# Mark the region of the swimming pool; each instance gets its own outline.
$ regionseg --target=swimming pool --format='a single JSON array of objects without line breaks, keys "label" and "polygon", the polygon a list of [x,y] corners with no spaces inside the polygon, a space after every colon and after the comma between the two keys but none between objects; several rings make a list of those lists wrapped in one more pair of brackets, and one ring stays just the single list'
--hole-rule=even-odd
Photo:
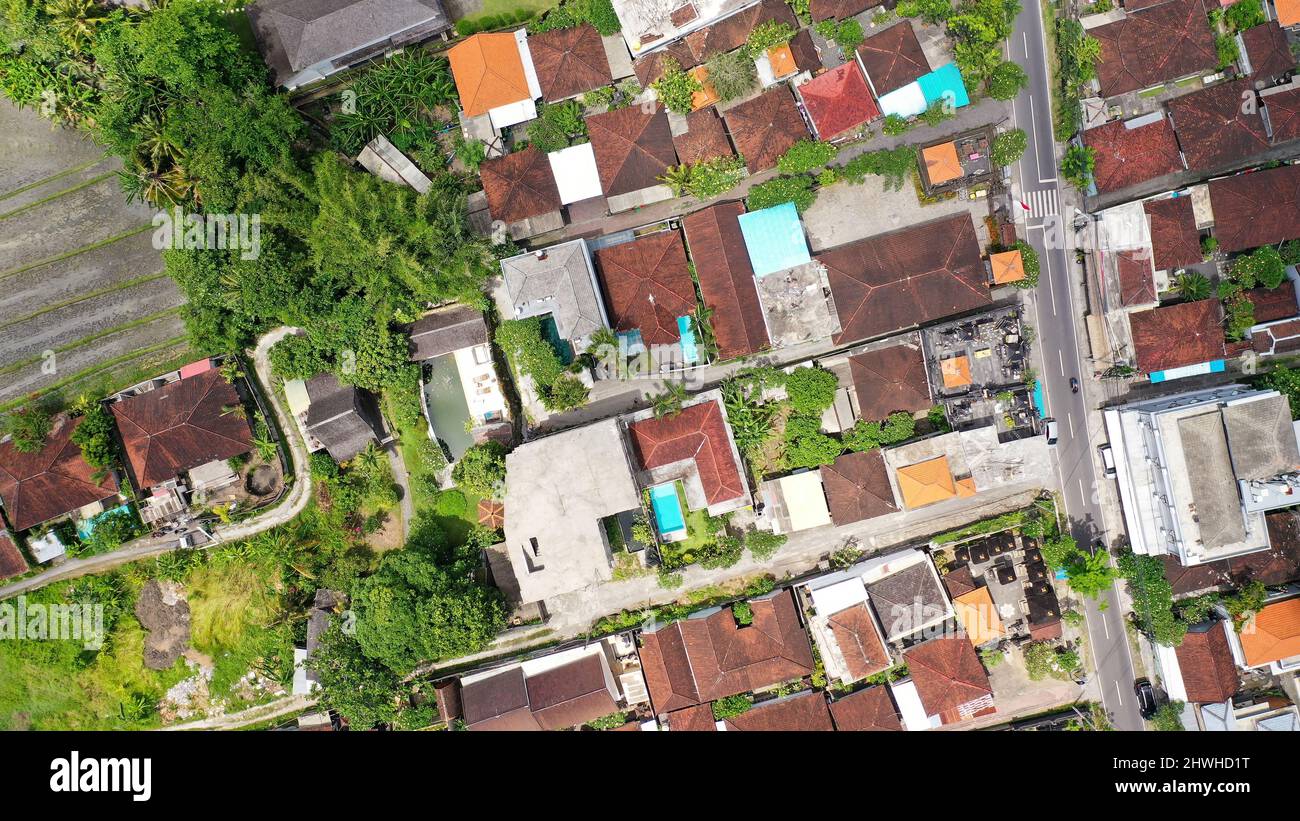
[{"label": "swimming pool", "polygon": [[691,317],[687,316],[678,316],[677,321],[681,342],[681,346],[685,363],[689,365],[697,364],[700,359]]},{"label": "swimming pool", "polygon": [[663,540],[672,540],[671,537],[683,534],[686,530],[684,517],[675,482],[671,482],[652,487],[649,492],[658,532]]}]

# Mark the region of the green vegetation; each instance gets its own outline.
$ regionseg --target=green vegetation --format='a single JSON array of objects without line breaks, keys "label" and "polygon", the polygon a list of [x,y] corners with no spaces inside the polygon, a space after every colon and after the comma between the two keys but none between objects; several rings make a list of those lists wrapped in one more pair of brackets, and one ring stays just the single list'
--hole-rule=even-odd
[{"label": "green vegetation", "polygon": [[1183,701],[1172,701],[1159,707],[1151,720],[1151,724],[1156,731],[1181,731],[1185,730],[1181,720],[1181,715],[1185,705]]},{"label": "green vegetation", "polygon": [[1093,172],[1095,167],[1095,153],[1093,148],[1074,144],[1069,147],[1062,159],[1060,169],[1063,177],[1081,192],[1085,192],[1091,184]]},{"label": "green vegetation", "polygon": [[778,177],[752,187],[746,199],[747,208],[751,211],[759,210],[788,202],[793,202],[800,214],[804,212],[815,202],[817,194],[813,187],[814,180],[806,175]]},{"label": "green vegetation", "polygon": [[1096,76],[1096,64],[1100,57],[1100,41],[1087,34],[1078,20],[1068,15],[1055,19],[1055,44],[1059,68],[1056,73],[1057,86],[1054,90],[1055,138],[1062,142],[1069,140],[1081,127],[1081,94],[1083,86]]},{"label": "green vegetation", "polygon": [[467,491],[481,497],[501,498],[504,492],[504,484],[506,476],[505,447],[498,442],[491,440],[470,447],[456,463],[452,473],[453,480]]},{"label": "green vegetation", "polygon": [[778,167],[781,173],[790,175],[803,174],[825,166],[837,156],[838,148],[826,142],[804,138],[794,144],[778,159]]},{"label": "green vegetation", "polygon": [[785,23],[777,21],[765,21],[756,26],[751,32],[747,40],[745,47],[751,59],[757,58],[768,49],[789,42],[795,35],[795,30]]},{"label": "green vegetation", "polygon": [[1288,398],[1290,404],[1293,420],[1300,420],[1300,370],[1296,370],[1284,365],[1279,365],[1272,370],[1256,377],[1252,381],[1255,387],[1276,390]]},{"label": "green vegetation", "polygon": [[1186,271],[1178,276],[1176,283],[1176,289],[1182,298],[1189,301],[1197,301],[1209,298],[1211,291],[1211,283],[1207,277],[1197,271]]},{"label": "green vegetation", "polygon": [[3,419],[2,432],[10,436],[13,448],[17,453],[36,453],[43,449],[52,428],[53,420],[50,411],[42,405],[33,403],[13,410]]},{"label": "green vegetation", "polygon": [[685,164],[670,168],[659,180],[671,188],[675,196],[689,195],[701,200],[707,200],[719,196],[739,184],[748,174],[743,157],[731,156],[705,160],[689,165]]},{"label": "green vegetation", "polygon": [[1156,557],[1136,554],[1131,551],[1124,551],[1119,557],[1117,563],[1133,603],[1133,619],[1135,626],[1153,641],[1166,646],[1178,646],[1186,632],[1187,622],[1177,617],[1173,609],[1173,591],[1165,575],[1164,566]]},{"label": "green vegetation", "polygon": [[[1054,502],[1049,498],[1036,502],[1033,506],[974,523],[958,529],[940,534],[934,537],[933,541],[940,545],[964,540],[973,537],[1015,528],[1019,528],[1027,535],[1038,537],[1056,533],[1055,510]],[[1051,564],[1047,559],[1048,551],[1045,545],[1043,555],[1046,563]]]},{"label": "green vegetation", "polygon": [[747,601],[738,601],[732,605],[732,613],[738,625],[745,626],[753,623],[753,612],[751,607]]},{"label": "green vegetation", "polygon": [[849,18],[842,21],[827,19],[817,23],[815,27],[818,34],[828,41],[835,43],[841,50],[843,54],[851,56],[856,48],[865,38],[861,25],[855,18]]},{"label": "green vegetation", "polygon": [[650,85],[659,100],[671,111],[681,114],[688,114],[693,108],[693,94],[702,90],[702,85],[691,75],[681,69],[680,65],[675,58],[669,57],[664,60],[662,76]]},{"label": "green vegetation", "polygon": [[956,63],[967,85],[972,86],[990,80],[1002,63],[1003,43],[1011,34],[1014,20],[1021,10],[1020,0],[962,0],[946,20],[947,31],[955,43],[954,52]]},{"label": "green vegetation", "polygon": [[1041,264],[1036,250],[1026,240],[1018,240],[1012,248],[1020,252],[1025,277],[1012,283],[1015,288],[1030,289],[1037,286],[1041,273]]},{"label": "green vegetation", "polygon": [[497,4],[490,1],[484,4],[484,12],[473,17],[467,17],[457,21],[454,27],[457,34],[463,37],[483,31],[489,31],[514,26],[531,20],[536,12],[530,8],[515,8],[496,13],[487,12],[487,9]]},{"label": "green vegetation", "polygon": [[531,31],[540,32],[563,28],[572,28],[584,23],[590,23],[601,35],[608,36],[616,34],[621,30],[621,24],[609,0],[564,0],[560,5],[547,12],[541,20],[529,27]]},{"label": "green vegetation", "polygon": [[928,24],[935,25],[946,21],[954,12],[951,0],[900,0],[895,9],[898,16],[903,17],[918,17]]},{"label": "green vegetation", "polygon": [[532,317],[525,319],[503,321],[496,330],[495,341],[504,353],[516,378],[531,377],[543,404],[548,410],[561,411],[586,404],[588,396],[587,388],[572,378],[566,371],[561,358],[545,335],[541,317]]},{"label": "green vegetation", "polygon": [[104,470],[114,464],[117,458],[117,451],[112,436],[114,425],[112,417],[102,404],[95,402],[84,407],[80,423],[71,436],[71,440],[79,446],[83,458],[93,469]]},{"label": "green vegetation", "polygon": [[738,49],[734,51],[718,53],[706,62],[707,80],[722,101],[727,101],[741,97],[749,93],[754,87],[757,81],[756,65],[745,49]]},{"label": "green vegetation", "polygon": [[864,183],[867,175],[884,177],[886,190],[900,190],[905,182],[915,171],[917,159],[916,147],[904,145],[891,149],[883,149],[864,153],[853,158],[841,166],[834,168],[836,179],[855,184]]},{"label": "green vegetation", "polygon": [[538,150],[547,153],[561,150],[575,144],[586,141],[587,131],[581,105],[575,100],[569,100],[564,102],[544,105],[538,110],[538,117],[528,124],[527,133],[530,144]]},{"label": "green vegetation", "polygon": [[399,149],[416,157],[422,166],[427,153],[439,158],[442,148],[438,138],[444,124],[435,114],[435,109],[456,103],[456,91],[447,59],[421,50],[406,50],[359,73],[348,89],[351,93],[347,109],[338,114],[329,132],[335,148],[353,157],[374,137],[384,134]]},{"label": "green vegetation", "polygon": [[911,414],[904,412],[895,412],[882,424],[876,421],[860,420],[851,428],[842,434],[842,442],[850,451],[861,452],[906,441],[915,436],[915,421]]},{"label": "green vegetation", "polygon": [[1008,61],[1002,61],[993,71],[988,80],[988,87],[989,95],[995,99],[1004,101],[1014,99],[1028,84],[1028,78],[1025,72],[1018,64]]},{"label": "green vegetation", "polygon": [[745,695],[736,695],[723,698],[713,702],[712,707],[714,718],[719,721],[746,713],[753,705],[749,697]]},{"label": "green vegetation", "polygon": [[1215,38],[1215,48],[1217,59],[1217,68],[1221,70],[1227,68],[1237,62],[1240,55],[1235,36],[1231,34],[1217,34]]},{"label": "green vegetation", "polygon": [[1222,21],[1232,33],[1237,33],[1266,22],[1266,17],[1263,10],[1261,0],[1237,0],[1233,4],[1222,10]]},{"label": "green vegetation", "polygon": [[1050,677],[1061,680],[1069,680],[1073,671],[1079,666],[1078,654],[1057,648],[1046,642],[1032,642],[1022,649],[1028,677],[1033,681],[1040,681]]},{"label": "green vegetation", "polygon": [[768,531],[756,530],[749,530],[745,536],[745,544],[756,561],[768,561],[787,542],[788,536],[784,534],[775,534]]}]

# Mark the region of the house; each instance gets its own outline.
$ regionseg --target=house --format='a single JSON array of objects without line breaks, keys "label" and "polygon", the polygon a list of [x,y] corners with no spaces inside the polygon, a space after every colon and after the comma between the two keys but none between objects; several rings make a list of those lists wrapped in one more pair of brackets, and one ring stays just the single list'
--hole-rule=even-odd
[{"label": "house", "polygon": [[710,515],[717,516],[750,504],[750,494],[744,469],[734,442],[719,391],[713,390],[698,395],[677,414],[656,418],[649,409],[628,417],[628,429],[635,461],[641,472],[639,483],[643,488],[676,480],[682,483],[690,510],[708,509]]},{"label": "house", "polygon": [[584,240],[577,239],[507,258],[501,261],[502,285],[494,292],[503,319],[520,319],[539,317],[554,327],[555,335],[569,345],[575,354],[587,348],[592,333],[609,326],[589,250]]},{"label": "house", "polygon": [[1243,666],[1247,668],[1267,668],[1276,676],[1300,669],[1300,597],[1270,602],[1257,613],[1235,638],[1238,643]]},{"label": "house", "polygon": [[309,402],[305,423],[306,432],[337,461],[343,462],[352,459],[378,439],[372,421],[373,411],[365,406],[360,391],[353,386],[342,384],[332,373],[321,373],[306,381],[305,386]]},{"label": "house", "polygon": [[[1150,267],[1157,271],[1177,271],[1202,261],[1203,256],[1192,199],[1189,195],[1150,199],[1143,202],[1143,210],[1147,218],[1152,252]],[[1125,300],[1126,304],[1155,300],[1154,287],[1148,282],[1151,278],[1148,270],[1145,277],[1140,277],[1136,285],[1130,281],[1130,290]],[[1140,288],[1140,292],[1135,292],[1134,288]]]},{"label": "house", "polygon": [[764,514],[772,522],[774,531],[778,533],[790,533],[832,524],[832,520],[822,482],[820,470],[807,470],[802,472],[764,482],[759,490],[766,507]]},{"label": "house", "polygon": [[1231,635],[1234,631],[1230,620],[1212,620],[1190,626],[1177,649],[1156,645],[1164,686],[1171,699],[1196,704],[1220,704],[1231,699],[1241,687],[1233,652]]},{"label": "house", "polygon": [[820,469],[832,521],[837,527],[867,519],[898,512],[899,508],[890,483],[887,469],[879,449],[868,451],[842,454],[833,463]]},{"label": "house", "polygon": [[509,226],[510,236],[515,239],[522,239],[558,229],[563,225],[562,202],[548,155],[531,146],[523,150],[486,160],[480,165],[479,172],[490,215],[494,219]]},{"label": "house", "polygon": [[[1136,554],[1155,555],[1170,554],[1186,567],[1268,550],[1271,538],[1264,513],[1294,504],[1290,478],[1300,467],[1300,454],[1287,400],[1279,393],[1232,384],[1134,402],[1105,409],[1103,415],[1117,471],[1117,481],[1130,542]],[[1158,464],[1148,457],[1151,453],[1162,454]]]},{"label": "house", "polygon": [[749,602],[753,618],[751,625],[739,626],[730,607],[701,611],[669,625],[655,625],[641,633],[640,656],[654,712],[661,715],[730,696],[763,689],[812,674],[815,662],[791,591],[780,590]]},{"label": "house", "polygon": [[908,549],[875,557],[852,567],[849,571],[861,579],[886,641],[897,642],[943,624],[955,614],[933,563],[922,550]]},{"label": "house", "polygon": [[862,70],[856,60],[850,60],[796,86],[796,93],[812,125],[814,136],[821,140],[828,141],[855,133],[862,126],[880,117],[881,113],[872,95]]},{"label": "house", "polygon": [[558,191],[560,204],[567,205],[594,199],[604,196],[599,172],[591,142],[584,142],[558,151],[551,152],[547,155],[555,185]]},{"label": "house", "polygon": [[728,731],[777,731],[792,732],[831,731],[835,729],[825,695],[818,691],[811,691],[761,702],[744,713],[724,719],[720,729]]},{"label": "house", "polygon": [[[1239,703],[1232,699],[1222,703],[1198,705],[1194,713],[1195,728],[1205,731],[1266,731],[1271,732],[1300,731],[1300,709],[1285,699],[1274,696],[1266,696]],[[1189,718],[1185,713],[1183,718],[1185,727],[1189,725]]]},{"label": "house", "polygon": [[1265,245],[1273,245],[1300,236],[1300,165],[1285,165],[1213,180],[1207,185],[1214,218],[1214,234],[1222,251],[1229,252],[1242,251]]},{"label": "house", "polygon": [[810,11],[814,22],[820,22],[828,19],[841,20],[856,16],[869,9],[882,4],[883,0],[811,0]]},{"label": "house", "polygon": [[257,0],[245,9],[259,51],[270,70],[275,84],[291,90],[325,78],[352,66],[443,33],[451,28],[452,22],[439,0]]},{"label": "house", "polygon": [[[963,636],[942,636],[914,645],[904,651],[904,660],[908,668],[909,676],[931,728],[956,723],[996,712],[988,676],[971,642]],[[908,730],[914,729],[912,722],[908,722]]]},{"label": "house", "polygon": [[873,686],[856,691],[831,702],[830,710],[837,731],[899,731],[903,730],[898,709],[892,699],[889,688],[882,686]]},{"label": "house", "polygon": [[1003,623],[987,586],[977,586],[970,590],[953,597],[953,607],[965,634],[973,646],[977,647],[1000,640],[1007,636],[1007,630]]},{"label": "house", "polygon": [[955,142],[948,141],[922,149],[920,158],[925,184],[930,188],[964,178],[965,174],[958,156]]},{"label": "house", "polygon": [[1274,8],[1276,12],[1279,25],[1283,27],[1290,28],[1300,24],[1300,3],[1295,0],[1274,0]]},{"label": "house", "polygon": [[1286,34],[1276,21],[1271,20],[1238,33],[1240,67],[1256,86],[1269,85],[1293,72],[1296,67],[1296,59],[1290,49]]},{"label": "house", "polygon": [[904,508],[911,510],[955,498],[969,498],[977,493],[974,478],[967,476],[959,479],[954,476],[946,455],[940,455],[921,462],[900,467],[894,472]]},{"label": "house", "polygon": [[8,530],[0,526],[0,579],[8,579],[22,574],[28,571],[29,567],[26,560]]},{"label": "house", "polygon": [[880,98],[903,88],[916,81],[931,70],[911,22],[905,19],[898,23],[868,37],[857,47],[856,52],[876,97]]},{"label": "house", "polygon": [[1276,145],[1300,138],[1300,80],[1293,79],[1288,85],[1266,89],[1260,93],[1261,100],[1266,110],[1271,130],[1271,143]]},{"label": "house", "polygon": [[0,442],[0,501],[11,526],[17,531],[24,531],[65,515],[76,514],[83,519],[80,510],[93,507],[95,514],[102,509],[100,503],[118,497],[118,483],[111,471],[97,471],[84,461],[79,446],[70,439],[82,420],[60,415],[54,419],[43,448],[33,453],[24,453],[17,450],[11,438]]},{"label": "house", "polygon": [[537,116],[535,100],[542,95],[525,31],[521,29],[511,33],[483,32],[472,35],[446,51],[465,118],[487,117],[493,130],[499,131],[509,126],[533,119]]},{"label": "house", "polygon": [[681,66],[685,69],[702,62],[717,53],[733,50],[743,44],[748,33],[760,23],[769,20],[779,20],[794,28],[798,27],[797,19],[783,0],[691,0],[683,4],[680,0],[653,0],[644,3],[633,0],[613,0],[613,6],[621,24],[622,34],[633,56],[645,59],[666,50],[682,50],[693,62]]},{"label": "house", "polygon": [[922,349],[914,344],[901,343],[862,351],[848,356],[849,383],[852,387],[856,401],[858,418],[870,421],[884,420],[892,413],[901,411],[911,413],[927,410],[933,405]]},{"label": "house", "polygon": [[528,47],[544,100],[549,104],[576,97],[614,82],[604,43],[598,31],[590,24],[584,23],[577,26],[532,34],[528,38]]},{"label": "house", "polygon": [[615,213],[673,197],[671,189],[660,181],[660,177],[677,162],[673,139],[666,112],[662,105],[631,106],[590,116],[586,121],[603,191],[608,199],[610,211]]},{"label": "house", "polygon": [[1250,79],[1240,80],[1213,86],[1172,99],[1166,105],[1188,168],[1199,171],[1212,171],[1266,150],[1269,146],[1268,132],[1259,106],[1254,104],[1254,91]]},{"label": "house", "polygon": [[767,208],[739,215],[738,222],[744,245],[749,257],[750,265],[756,276],[760,278],[770,274],[799,267],[811,261],[803,226],[794,203],[788,202]]},{"label": "house", "polygon": [[[753,354],[770,346],[765,317],[755,284],[755,277],[739,220],[745,212],[744,203],[737,201],[712,206],[689,214],[683,220],[683,228],[704,304],[713,312],[710,319],[720,359],[725,360]],[[720,130],[721,126],[715,115],[710,115]]]},{"label": "house", "polygon": [[689,165],[711,160],[732,157],[735,153],[722,122],[715,109],[707,109],[693,112],[686,116],[686,131],[672,136],[679,163]]},{"label": "house", "polygon": [[612,559],[602,519],[642,508],[618,421],[611,419],[526,442],[507,454],[506,461],[504,548],[517,581],[522,602],[542,601],[612,578]]},{"label": "house", "polygon": [[1216,298],[1157,307],[1128,314],[1137,369],[1142,372],[1151,374],[1152,380],[1158,382],[1180,374],[1179,369],[1222,361],[1226,355],[1222,322],[1222,306]]},{"label": "house", "polygon": [[798,141],[809,136],[808,129],[788,87],[778,86],[764,92],[758,96],[730,107],[724,114],[726,125],[738,152],[745,160],[749,173],[754,174],[776,167],[778,159]]},{"label": "house", "polygon": [[1093,179],[1099,193],[1107,193],[1145,182],[1164,175],[1182,171],[1186,167],[1170,120],[1161,110],[1144,116],[1125,121],[1118,120],[1085,130],[1082,135],[1085,145],[1093,149],[1095,160]]},{"label": "house", "polygon": [[452,447],[455,442],[470,443],[473,437],[465,430],[503,422],[509,418],[509,408],[494,367],[487,325],[481,312],[470,306],[453,304],[430,311],[413,324],[410,338],[411,360],[422,363],[423,405],[435,437],[447,444],[454,458],[459,458],[464,448]]},{"label": "house", "polygon": [[965,212],[828,249],[816,257],[825,266],[841,330],[833,340],[838,344],[882,336],[896,331],[987,306],[991,300],[985,278],[985,269],[972,218]]},{"label": "house", "polygon": [[889,668],[894,663],[885,643],[885,636],[878,621],[861,574],[856,567],[815,578],[799,588],[808,616],[808,629],[816,646],[828,677],[847,685]]},{"label": "house", "polygon": [[681,321],[694,316],[697,302],[680,231],[671,229],[645,235],[627,242],[600,248],[594,255],[613,328],[620,333],[638,335],[641,342],[648,345],[672,345],[682,341]]},{"label": "house", "polygon": [[1170,0],[1129,12],[1120,20],[1090,29],[1087,33],[1101,42],[1101,49],[1096,71],[1102,97],[1106,98],[1211,71],[1219,64],[1213,37],[1203,0]]}]

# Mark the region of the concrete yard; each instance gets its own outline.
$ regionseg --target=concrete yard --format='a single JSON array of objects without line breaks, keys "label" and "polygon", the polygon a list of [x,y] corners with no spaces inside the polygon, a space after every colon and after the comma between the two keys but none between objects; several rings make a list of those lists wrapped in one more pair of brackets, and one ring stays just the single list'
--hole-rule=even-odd
[{"label": "concrete yard", "polygon": [[842,183],[820,189],[817,200],[802,216],[811,251],[817,252],[868,237],[882,234],[963,211],[970,212],[984,242],[984,220],[988,213],[988,201],[956,198],[926,205],[920,203],[910,179],[905,180],[901,189],[896,191],[886,190],[884,177],[868,176],[862,185]]}]

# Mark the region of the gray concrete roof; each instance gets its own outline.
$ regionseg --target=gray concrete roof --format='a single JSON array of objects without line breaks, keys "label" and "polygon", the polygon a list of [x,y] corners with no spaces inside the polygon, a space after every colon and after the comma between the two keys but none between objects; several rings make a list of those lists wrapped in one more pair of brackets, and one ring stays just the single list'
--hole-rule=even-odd
[{"label": "gray concrete roof", "polygon": [[1300,452],[1292,422],[1289,402],[1285,396],[1279,395],[1227,405],[1223,411],[1223,420],[1226,428],[1228,445],[1236,478],[1242,480],[1257,480],[1268,479],[1300,467]]},{"label": "gray concrete roof", "polygon": [[504,318],[520,319],[549,313],[553,315],[560,335],[568,341],[585,337],[607,325],[596,284],[591,260],[585,242],[579,239],[502,260],[503,284],[507,300],[514,312],[504,311]]},{"label": "gray concrete roof", "polygon": [[1210,549],[1242,541],[1246,535],[1240,500],[1228,448],[1228,443],[1221,416],[1216,409],[1208,412],[1183,418],[1178,424],[1196,516],[1200,530],[1202,543]]}]

